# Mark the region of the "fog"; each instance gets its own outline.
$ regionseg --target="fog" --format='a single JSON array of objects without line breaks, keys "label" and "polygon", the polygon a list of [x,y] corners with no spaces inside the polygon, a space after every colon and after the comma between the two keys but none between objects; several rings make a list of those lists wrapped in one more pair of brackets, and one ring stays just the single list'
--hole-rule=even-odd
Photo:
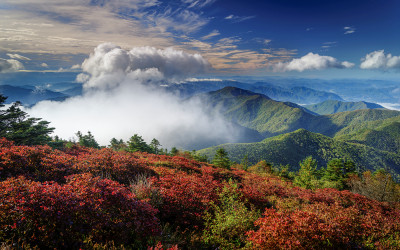
[{"label": "fog", "polygon": [[71,139],[78,130],[84,133],[90,130],[101,145],[108,145],[111,138],[127,140],[134,134],[139,134],[148,142],[153,138],[157,138],[164,147],[178,146],[190,149],[216,142],[220,143],[234,140],[239,132],[229,123],[225,122],[218,112],[209,113],[205,111],[200,101],[194,99],[183,103],[173,94],[165,92],[160,85],[173,83],[205,72],[210,66],[206,60],[199,54],[190,54],[170,48],[162,50],[151,47],[138,47],[128,51],[112,44],[106,43],[98,46],[82,64],[83,73],[76,78],[84,83],[84,95],[70,98],[62,102],[42,101],[26,111],[33,117],[39,117],[51,122],[50,126],[55,127],[55,134],[65,139]]}]

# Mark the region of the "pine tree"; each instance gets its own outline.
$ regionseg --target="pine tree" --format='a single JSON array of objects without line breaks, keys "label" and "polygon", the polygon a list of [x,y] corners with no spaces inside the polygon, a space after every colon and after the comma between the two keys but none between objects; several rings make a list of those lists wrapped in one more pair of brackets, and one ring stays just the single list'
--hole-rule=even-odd
[{"label": "pine tree", "polygon": [[317,173],[317,164],[316,160],[311,157],[313,156],[309,156],[303,160],[300,164],[300,169],[297,176],[296,176],[294,180],[294,184],[304,188],[310,189],[314,189],[318,186]]},{"label": "pine tree", "polygon": [[134,152],[140,151],[141,152],[151,152],[151,150],[150,146],[146,143],[142,137],[137,134],[134,134],[127,143],[129,151]]},{"label": "pine tree", "polygon": [[157,154],[161,153],[160,152],[160,148],[161,144],[160,143],[157,139],[153,138],[150,144],[150,147],[152,151],[152,153]]},{"label": "pine tree", "polygon": [[228,154],[224,148],[219,148],[216,152],[216,153],[213,160],[213,164],[218,167],[223,168],[230,169],[230,161],[228,157]]},{"label": "pine tree", "polygon": [[[20,145],[41,145],[49,143],[53,139],[49,136],[54,130],[54,128],[49,127],[50,122],[44,121],[40,118],[32,118],[25,112],[21,110],[21,102],[14,102],[7,110],[0,109],[0,137],[4,137],[15,142],[15,144]],[[4,103],[7,98],[0,94],[0,108],[4,107]]]},{"label": "pine tree", "polygon": [[79,140],[79,143],[81,146],[95,148],[100,148],[100,147],[98,143],[95,139],[93,135],[92,135],[90,131],[88,131],[87,135],[83,135],[79,130],[76,134]]}]

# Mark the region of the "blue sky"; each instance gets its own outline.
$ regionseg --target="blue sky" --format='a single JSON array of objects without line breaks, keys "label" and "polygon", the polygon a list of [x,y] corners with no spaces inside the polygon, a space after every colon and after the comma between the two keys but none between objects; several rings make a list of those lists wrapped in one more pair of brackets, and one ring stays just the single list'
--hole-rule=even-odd
[{"label": "blue sky", "polygon": [[173,1],[151,0],[68,0],[61,1],[40,0],[1,0],[0,5],[0,73],[24,71],[80,71],[80,65],[99,43],[111,42],[127,49],[143,46],[162,48],[171,47],[191,53],[199,53],[210,62],[213,68],[208,74],[213,75],[248,75],[316,77],[327,78],[337,77],[348,78],[383,78],[398,79],[400,72],[400,0],[348,0],[344,1],[322,0],[266,0],[262,1],[250,0],[243,1],[223,0],[180,0]]}]

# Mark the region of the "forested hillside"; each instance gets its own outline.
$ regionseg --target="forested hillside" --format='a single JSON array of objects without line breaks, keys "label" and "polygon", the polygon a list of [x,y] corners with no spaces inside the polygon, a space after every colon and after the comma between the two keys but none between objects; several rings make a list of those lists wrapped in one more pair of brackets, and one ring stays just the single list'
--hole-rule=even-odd
[{"label": "forested hillside", "polygon": [[222,147],[226,150],[231,160],[237,162],[241,162],[246,155],[250,163],[254,164],[262,160],[269,162],[276,165],[289,165],[292,170],[297,170],[299,162],[307,156],[312,156],[317,162],[319,166],[325,166],[331,159],[342,158],[352,160],[358,167],[366,169],[375,170],[382,168],[389,169],[394,173],[400,174],[400,155],[390,152],[384,151],[368,146],[360,144],[347,142],[335,139],[319,134],[302,129],[297,130],[297,131],[269,138],[257,143],[247,143],[225,144],[197,151],[209,157],[213,157],[217,149]]}]

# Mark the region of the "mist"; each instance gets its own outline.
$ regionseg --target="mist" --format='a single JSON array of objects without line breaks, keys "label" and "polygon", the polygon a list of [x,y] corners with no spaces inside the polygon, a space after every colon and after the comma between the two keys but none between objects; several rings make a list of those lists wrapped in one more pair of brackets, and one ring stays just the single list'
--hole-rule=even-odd
[{"label": "mist", "polygon": [[163,50],[150,47],[138,47],[128,51],[109,43],[98,45],[82,64],[83,73],[77,76],[77,80],[83,82],[84,92],[82,96],[73,97],[61,102],[51,101],[42,101],[26,111],[33,117],[39,117],[52,123],[49,125],[56,128],[54,134],[66,139],[72,139],[77,131],[85,132],[90,131],[101,145],[108,145],[112,137],[127,141],[133,134],[139,134],[148,142],[153,138],[158,139],[163,146],[168,148],[175,146],[187,149],[196,149],[203,146],[209,146],[215,143],[233,142],[240,133],[235,126],[225,121],[217,111],[211,113],[206,111],[200,101],[195,99],[183,102],[178,97],[164,91],[162,85],[169,84],[203,73],[211,66],[200,54],[190,54],[170,48]]}]

